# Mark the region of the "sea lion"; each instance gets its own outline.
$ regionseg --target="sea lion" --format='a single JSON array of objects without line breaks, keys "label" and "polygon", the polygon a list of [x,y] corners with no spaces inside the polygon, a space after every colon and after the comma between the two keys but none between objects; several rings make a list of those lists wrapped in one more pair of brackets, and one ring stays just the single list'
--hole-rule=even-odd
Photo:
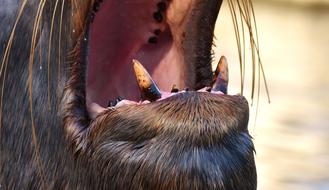
[{"label": "sea lion", "polygon": [[239,95],[226,95],[228,75],[217,74],[226,72],[227,66],[219,66],[219,72],[214,74],[211,69],[214,26],[222,3],[221,0],[54,0],[29,1],[22,0],[0,0],[0,6],[0,55],[1,59],[0,78],[1,91],[0,164],[0,189],[223,189],[257,189],[257,179],[253,143],[248,131],[249,106],[245,98]]}]

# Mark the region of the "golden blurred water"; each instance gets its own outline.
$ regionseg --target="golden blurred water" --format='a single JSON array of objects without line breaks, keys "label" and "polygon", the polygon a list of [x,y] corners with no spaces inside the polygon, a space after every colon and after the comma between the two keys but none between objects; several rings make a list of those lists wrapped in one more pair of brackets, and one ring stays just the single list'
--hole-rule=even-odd
[{"label": "golden blurred water", "polygon": [[[261,93],[260,105],[256,125],[255,124],[255,106],[251,107],[251,113],[249,127],[251,133],[254,138],[257,153],[256,158],[258,173],[258,189],[273,190],[297,190],[329,189],[329,62],[329,6],[319,7],[298,6],[293,4],[275,3],[267,3],[270,1],[255,1],[255,8],[259,33],[260,49],[270,89],[272,103],[268,105],[265,93]],[[229,94],[238,93],[240,88],[239,65],[233,27],[228,6],[224,3],[216,29],[217,43],[217,48],[214,49],[217,61],[220,55],[225,55],[229,61],[230,69],[230,77]],[[248,72],[246,92],[245,96],[250,99],[250,72]]]}]

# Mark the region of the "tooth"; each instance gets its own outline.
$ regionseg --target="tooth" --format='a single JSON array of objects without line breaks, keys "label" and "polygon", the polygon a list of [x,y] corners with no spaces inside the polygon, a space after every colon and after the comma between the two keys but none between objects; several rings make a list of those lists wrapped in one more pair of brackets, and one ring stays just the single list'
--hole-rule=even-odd
[{"label": "tooth", "polygon": [[175,83],[172,87],[171,93],[178,93],[179,91],[180,90],[176,87]]},{"label": "tooth", "polygon": [[119,96],[116,100],[110,100],[108,104],[108,107],[115,107],[119,102],[123,100],[124,99]]},{"label": "tooth", "polygon": [[113,107],[118,103],[115,101],[111,100],[108,102],[108,106],[106,107]]},{"label": "tooth", "polygon": [[161,98],[161,93],[149,74],[139,61],[135,60],[133,60],[133,66],[135,73],[137,81],[141,94],[142,101],[143,100],[155,101]]},{"label": "tooth", "polygon": [[215,91],[220,91],[224,93],[225,94],[227,94],[227,90],[229,79],[228,64],[225,56],[222,56],[220,59],[214,74],[213,77],[213,82],[212,89]]}]

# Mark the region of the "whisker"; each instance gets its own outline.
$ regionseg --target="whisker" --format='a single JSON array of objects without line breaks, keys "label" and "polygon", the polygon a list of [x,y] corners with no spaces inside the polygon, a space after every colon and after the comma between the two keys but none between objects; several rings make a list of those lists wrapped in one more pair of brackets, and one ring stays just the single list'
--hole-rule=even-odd
[{"label": "whisker", "polygon": [[51,22],[49,38],[48,54],[47,59],[47,68],[48,66],[47,70],[48,84],[47,83],[48,89],[48,109],[51,110],[50,95],[50,58],[52,42],[52,39],[54,27],[54,22],[57,9],[59,1],[60,0],[56,0],[53,13],[52,15]]},{"label": "whisker", "polygon": [[36,127],[34,121],[33,106],[32,91],[33,79],[32,81],[33,73],[33,69],[35,50],[38,32],[40,26],[40,22],[46,1],[47,0],[41,0],[38,7],[36,14],[36,17],[34,22],[32,36],[31,45],[28,68],[29,73],[28,76],[28,80],[29,100],[30,114],[32,129],[32,140],[35,147],[35,156],[43,186],[47,183],[45,178],[43,166],[40,157],[39,146],[37,138],[36,129]]},{"label": "whisker", "polygon": [[[241,93],[243,96],[243,91],[245,76],[245,53],[246,49],[245,44],[245,34],[244,25],[246,25],[248,30],[252,64],[252,78],[251,97],[251,101],[252,101],[251,105],[253,105],[254,97],[256,86],[257,81],[257,95],[259,100],[260,90],[260,85],[261,77],[258,75],[262,75],[267,95],[268,100],[270,103],[270,98],[269,93],[268,86],[259,51],[259,45],[258,32],[256,22],[255,14],[253,5],[251,0],[230,0],[228,1],[233,23],[236,39],[239,56],[240,66],[241,88]],[[237,13],[241,14],[240,15],[240,22],[241,28],[238,26],[239,24],[237,17]],[[240,42],[242,37],[242,43]],[[255,71],[258,70],[258,72]]]},{"label": "whisker", "polygon": [[237,43],[238,53],[239,57],[240,69],[240,83],[241,87],[240,91],[241,95],[243,95],[244,87],[244,73],[245,71],[243,70],[242,61],[241,43],[240,40],[240,32],[239,25],[237,20],[236,11],[233,4],[232,0],[230,0],[228,1],[231,14],[234,28],[236,41]]},{"label": "whisker", "polygon": [[[60,16],[59,33],[58,51],[58,83],[60,83],[61,79],[61,52],[61,48],[62,32],[63,18],[65,3],[67,1],[63,0],[62,3],[61,11]],[[58,96],[58,102],[60,102],[59,98]],[[59,84],[58,86],[60,86]]]},{"label": "whisker", "polygon": [[[3,80],[1,90],[0,106],[0,130],[2,126],[2,110],[3,102],[4,90],[5,84],[7,73],[7,68],[8,64],[5,64],[4,69]],[[0,132],[1,134],[1,129]]]}]

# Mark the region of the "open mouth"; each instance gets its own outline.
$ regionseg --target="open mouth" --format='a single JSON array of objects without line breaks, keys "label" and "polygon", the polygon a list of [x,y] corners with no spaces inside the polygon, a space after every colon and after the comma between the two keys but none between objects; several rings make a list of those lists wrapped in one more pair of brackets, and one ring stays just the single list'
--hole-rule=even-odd
[{"label": "open mouth", "polygon": [[214,27],[221,2],[216,0],[201,1],[189,0],[184,1],[176,0],[143,0],[133,1],[129,0],[123,1],[109,0],[99,1],[94,3],[89,32],[88,58],[86,94],[87,106],[98,104],[96,107],[103,107],[112,106],[123,99],[135,102],[148,99],[141,94],[139,89],[140,85],[136,82],[136,74],[132,63],[133,59],[138,60],[148,72],[160,91],[161,95],[158,99],[163,99],[183,90],[197,90],[207,87],[212,87],[214,75],[211,68],[212,56],[213,35]]},{"label": "open mouth", "polygon": [[[86,17],[86,29],[79,30],[78,23],[74,31],[81,31],[80,39],[77,44],[74,60],[75,64],[70,66],[71,76],[64,93],[63,106],[64,129],[77,146],[77,151],[86,148],[89,134],[95,134],[95,128],[115,128],[113,122],[109,121],[115,114],[123,113],[121,121],[130,121],[131,114],[140,114],[138,121],[151,112],[156,115],[168,106],[179,108],[179,112],[174,111],[177,117],[185,118],[194,106],[207,115],[195,113],[195,118],[180,121],[189,125],[199,126],[201,131],[204,122],[221,123],[227,122],[231,125],[231,117],[226,118],[225,113],[236,114],[234,121],[241,122],[243,131],[247,125],[245,119],[248,114],[248,107],[244,98],[239,96],[226,96],[228,81],[228,67],[225,57],[220,58],[216,71],[212,71],[212,51],[214,36],[214,28],[222,1],[216,0],[152,0],[125,1],[110,0],[98,0],[93,3]],[[241,124],[229,127],[235,128]],[[163,124],[163,127],[172,125]],[[178,107],[184,107],[184,111]],[[135,109],[145,109],[144,111]],[[226,128],[223,124],[222,129]]]},{"label": "open mouth", "polygon": [[[245,179],[245,173],[241,172],[242,177],[237,177],[237,182],[233,181],[236,167],[251,167],[250,171],[256,171],[253,163],[253,146],[247,130],[249,115],[248,103],[244,97],[226,95],[228,82],[228,67],[225,57],[221,58],[216,70],[212,71],[212,53],[214,28],[219,10],[222,1],[218,0],[105,0],[101,2],[94,2],[86,37],[82,39],[81,49],[77,48],[77,61],[71,65],[71,76],[64,92],[64,100],[63,120],[65,132],[71,141],[75,153],[88,156],[88,166],[93,168],[93,176],[101,179],[99,183],[107,182],[112,184],[112,179],[125,185],[139,179],[143,182],[140,189],[175,189],[177,181],[187,179],[181,184],[191,184],[200,178],[203,184],[206,180],[211,180],[198,188],[176,188],[180,189],[223,189],[212,185],[217,184],[222,187],[222,180],[227,179],[230,184],[245,183],[238,180]],[[125,174],[125,169],[132,174],[132,179]],[[80,58],[80,49],[86,57]],[[237,171],[249,171],[239,168]],[[79,63],[79,58],[86,61]],[[227,171],[220,166],[227,166]],[[152,185],[158,183],[165,186]],[[195,176],[203,175],[199,178]]]}]

